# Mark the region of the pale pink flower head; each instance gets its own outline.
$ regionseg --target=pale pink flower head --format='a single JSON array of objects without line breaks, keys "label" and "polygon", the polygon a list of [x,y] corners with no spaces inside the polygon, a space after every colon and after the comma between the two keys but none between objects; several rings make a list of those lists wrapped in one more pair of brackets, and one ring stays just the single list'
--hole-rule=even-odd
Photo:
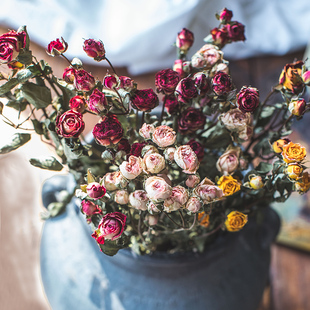
[{"label": "pale pink flower head", "polygon": [[144,146],[141,151],[141,156],[144,157],[151,154],[158,153],[159,153],[158,149],[153,145],[148,144]]},{"label": "pale pink flower head", "polygon": [[93,183],[89,183],[86,188],[87,194],[89,197],[95,200],[102,198],[105,195],[106,191],[105,187],[101,185],[97,182],[91,182]]},{"label": "pale pink flower head", "polygon": [[152,215],[160,212],[160,210],[157,206],[153,201],[149,200],[147,204],[147,209],[150,214],[152,214]]},{"label": "pale pink flower head", "polygon": [[171,187],[163,178],[156,176],[150,176],[145,182],[145,190],[147,193],[148,198],[156,202],[164,201],[166,199],[170,196],[172,192],[172,188]]},{"label": "pale pink flower head", "polygon": [[120,171],[125,178],[130,180],[134,179],[139,175],[140,175],[143,170],[143,163],[141,158],[131,155],[128,160],[129,161],[124,161],[119,167]]},{"label": "pale pink flower head", "polygon": [[174,159],[178,166],[184,170],[182,171],[188,174],[193,174],[198,170],[199,166],[199,162],[196,154],[189,145],[184,145],[177,148],[175,153],[174,155]]},{"label": "pale pink flower head", "polygon": [[208,203],[212,201],[220,198],[223,196],[223,192],[222,191],[219,187],[215,185],[205,184],[201,183],[203,184],[199,184],[194,190],[194,193],[200,198],[201,198],[204,203]]},{"label": "pale pink flower head", "polygon": [[199,197],[193,196],[191,197],[190,197],[186,204],[185,208],[189,211],[195,213],[196,213],[202,208],[203,204],[203,203]]},{"label": "pale pink flower head", "polygon": [[191,63],[193,67],[200,68],[204,68],[208,69],[212,68],[215,64],[222,60],[223,56],[223,52],[219,50],[220,49],[216,46],[212,44],[205,44],[201,49],[194,54],[191,60]]},{"label": "pale pink flower head", "polygon": [[216,167],[220,173],[221,172],[224,175],[228,175],[233,173],[238,168],[239,164],[240,148],[238,147],[231,147],[226,150],[219,158],[216,164]]},{"label": "pale pink flower head", "polygon": [[140,127],[139,134],[145,139],[151,139],[151,133],[152,135],[155,129],[154,125],[150,124],[144,123],[141,128]]},{"label": "pale pink flower head", "polygon": [[146,173],[156,174],[160,172],[164,169],[165,169],[166,164],[165,163],[165,158],[161,155],[158,153],[150,153],[152,154],[148,154],[143,157],[143,168]]},{"label": "pale pink flower head", "polygon": [[108,191],[113,191],[121,188],[125,188],[127,186],[128,182],[124,177],[120,171],[117,171],[113,172],[109,172],[104,175],[103,179],[103,183],[105,187]]},{"label": "pale pink flower head", "polygon": [[102,210],[100,209],[98,205],[97,205],[91,201],[87,200],[82,200],[81,205],[81,209],[82,213],[86,215],[86,219],[88,223],[89,222],[91,221],[91,217],[96,214],[102,214]]},{"label": "pale pink flower head", "polygon": [[188,191],[183,187],[179,185],[172,188],[172,192],[169,198],[165,200],[164,205],[164,211],[169,212],[175,211],[185,206],[185,205],[189,198]]},{"label": "pale pink flower head", "polygon": [[149,225],[150,226],[155,226],[158,222],[159,218],[158,215],[156,215],[148,214],[146,218]]},{"label": "pale pink flower head", "polygon": [[153,142],[156,143],[159,147],[164,148],[170,146],[174,144],[176,140],[176,133],[171,127],[164,125],[162,125],[154,129],[154,131],[152,137]]},{"label": "pale pink flower head", "polygon": [[188,176],[185,182],[186,186],[188,186],[190,188],[194,188],[200,181],[200,177],[196,174],[191,174],[193,175],[188,175]]},{"label": "pale pink flower head", "polygon": [[147,204],[149,200],[147,196],[147,195],[146,191],[142,190],[135,190],[134,192],[130,193],[129,198],[129,205],[134,208],[140,210],[144,211],[147,210]]},{"label": "pale pink flower head", "polygon": [[171,163],[174,162],[174,156],[176,149],[175,147],[169,147],[165,149],[164,154],[166,160]]},{"label": "pale pink flower head", "polygon": [[238,132],[242,131],[248,126],[251,124],[251,116],[250,112],[244,113],[240,110],[237,108],[228,111],[227,112],[220,115],[220,120],[229,131]]},{"label": "pale pink flower head", "polygon": [[121,205],[126,205],[129,201],[129,195],[127,190],[117,190],[115,193],[114,199],[116,203],[120,204]]}]

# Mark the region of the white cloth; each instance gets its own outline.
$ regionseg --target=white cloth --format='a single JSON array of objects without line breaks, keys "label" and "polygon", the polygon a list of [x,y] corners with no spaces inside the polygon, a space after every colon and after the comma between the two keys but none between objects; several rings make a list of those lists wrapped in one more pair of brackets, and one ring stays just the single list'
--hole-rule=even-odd
[{"label": "white cloth", "polygon": [[231,44],[224,48],[225,59],[237,59],[266,54],[272,54],[279,55],[294,51],[305,47],[310,39],[310,0],[293,1],[289,0],[177,0],[71,0],[1,0],[0,23],[14,29],[26,24],[31,39],[43,46],[47,46],[49,42],[62,36],[69,44],[67,55],[71,57],[78,57],[84,62],[92,61],[82,50],[83,39],[92,38],[102,40],[105,46],[107,56],[114,66],[126,66],[132,74],[139,74],[172,66],[176,53],[174,44],[177,33],[184,27],[194,32],[195,42],[189,53],[189,57],[204,44],[203,39],[208,35],[210,30],[219,25],[214,14],[226,7],[234,12],[233,20],[237,20],[245,25],[246,41]]}]

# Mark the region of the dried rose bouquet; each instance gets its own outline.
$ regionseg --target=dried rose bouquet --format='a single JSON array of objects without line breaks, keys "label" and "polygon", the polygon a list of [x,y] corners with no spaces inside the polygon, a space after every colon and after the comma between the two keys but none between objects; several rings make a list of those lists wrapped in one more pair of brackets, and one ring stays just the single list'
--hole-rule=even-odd
[{"label": "dried rose bouquet", "polygon": [[[310,178],[305,166],[306,147],[289,140],[293,120],[300,120],[310,106],[302,97],[306,85],[310,85],[310,74],[303,61],[287,64],[279,77],[279,81],[264,101],[259,98],[259,90],[251,85],[236,89],[229,71],[229,63],[224,58],[223,48],[228,43],[245,40],[244,25],[232,19],[232,12],[226,9],[216,15],[220,23],[205,39],[205,45],[188,59],[188,52],[194,40],[193,32],[185,28],[177,35],[176,44],[178,55],[172,68],[166,68],[155,74],[155,89],[140,89],[131,77],[119,76],[108,59],[102,42],[94,39],[85,40],[83,50],[96,61],[107,61],[111,68],[101,82],[84,69],[81,61],[75,58],[71,61],[66,58],[67,43],[63,39],[50,42],[46,51],[52,56],[64,57],[69,61],[62,78],[55,77],[51,67],[44,61],[38,61],[29,50],[29,39],[25,27],[0,35],[0,58],[3,66],[9,66],[9,74],[1,74],[0,96],[5,99],[0,107],[1,116],[7,124],[21,130],[25,123],[31,121],[33,131],[54,147],[56,155],[45,159],[32,158],[30,162],[35,166],[56,171],[67,167],[76,179],[77,189],[49,207],[45,217],[55,216],[63,210],[74,194],[79,198],[81,211],[93,230],[93,235],[104,254],[115,255],[119,249],[128,247],[140,254],[162,251],[170,253],[181,251],[204,251],[205,246],[220,234],[239,231],[246,225],[248,218],[274,202],[284,202],[294,190],[302,194],[310,189]],[[12,139],[12,143],[4,146],[0,150],[2,154],[12,151],[30,140],[30,132],[17,132]],[[95,114],[98,120],[92,131],[92,140],[83,135],[85,124],[83,118],[86,113]],[[14,108],[20,115],[20,123],[16,124],[4,115],[7,108]],[[281,103],[272,103],[269,98],[276,93],[281,94],[283,99]]]}]

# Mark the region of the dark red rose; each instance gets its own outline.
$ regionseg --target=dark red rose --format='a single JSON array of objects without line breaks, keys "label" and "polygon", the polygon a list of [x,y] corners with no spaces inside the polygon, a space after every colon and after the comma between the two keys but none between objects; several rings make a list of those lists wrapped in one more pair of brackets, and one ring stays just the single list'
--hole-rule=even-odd
[{"label": "dark red rose", "polygon": [[12,30],[7,33],[1,35],[0,38],[0,60],[7,62],[10,62],[15,59],[18,55],[21,49],[25,47],[26,43],[26,32],[22,31],[21,32],[17,32],[13,30]]},{"label": "dark red rose", "polygon": [[244,86],[237,95],[237,99],[238,107],[241,111],[245,113],[248,112],[252,112],[258,107],[259,103],[259,91],[255,88],[250,87],[246,87]]},{"label": "dark red rose", "polygon": [[178,128],[180,133],[183,134],[187,134],[196,132],[197,130],[202,128],[205,124],[206,120],[206,116],[203,114],[201,110],[194,108],[190,107],[183,111],[178,121]]},{"label": "dark red rose", "polygon": [[210,90],[211,89],[209,81],[205,74],[201,72],[199,72],[194,75],[193,79],[195,83],[199,93],[200,96],[207,94]]},{"label": "dark red rose", "polygon": [[184,52],[187,52],[192,45],[194,41],[194,35],[192,32],[185,28],[184,27],[181,31],[181,32],[178,33],[176,41],[176,46],[181,50]]},{"label": "dark red rose", "polygon": [[58,115],[57,119],[56,120],[56,131],[58,135],[67,138],[77,138],[85,128],[85,123],[84,123],[82,114],[78,112],[71,110],[69,110],[62,114],[63,115]]},{"label": "dark red rose", "polygon": [[141,154],[143,147],[148,143],[144,142],[141,142],[143,143],[134,143],[131,145],[131,149],[128,155],[128,157],[132,155],[138,157],[142,157]]},{"label": "dark red rose", "polygon": [[220,71],[215,74],[212,80],[212,86],[213,90],[217,95],[222,96],[220,95],[225,95],[230,91],[232,90],[233,86],[231,78],[228,74],[225,73]]},{"label": "dark red rose", "polygon": [[92,237],[96,239],[96,241],[100,244],[104,244],[105,239],[110,240],[114,240],[120,237],[124,230],[126,222],[126,215],[125,215],[120,212],[112,212],[114,213],[109,213],[104,216],[103,217],[100,222],[98,226],[98,228],[92,235]]},{"label": "dark red rose", "polygon": [[72,84],[74,83],[75,75],[75,71],[77,71],[73,68],[68,67],[66,68],[65,69],[63,75],[63,80],[65,80],[68,84]]},{"label": "dark red rose", "polygon": [[131,146],[128,140],[129,139],[122,138],[119,142],[117,146],[117,151],[124,151],[127,155],[130,152],[131,148]]},{"label": "dark red rose", "polygon": [[157,91],[157,92],[161,92],[167,95],[172,94],[174,91],[180,79],[180,78],[179,74],[175,71],[171,69],[165,69],[156,73],[155,78],[155,84]]},{"label": "dark red rose", "polygon": [[177,112],[178,112],[180,106],[179,102],[175,96],[173,95],[171,96],[166,96],[164,97],[164,101],[165,107],[167,111],[169,114],[173,114]]},{"label": "dark red rose", "polygon": [[47,51],[50,56],[57,56],[62,54],[67,50],[68,46],[67,42],[65,42],[63,38],[61,38],[61,42],[58,38],[54,41],[52,41],[48,44]]},{"label": "dark red rose", "polygon": [[69,102],[70,109],[80,113],[83,113],[85,110],[87,104],[85,98],[82,96],[77,95],[77,96],[72,97]]},{"label": "dark red rose", "polygon": [[116,116],[112,114],[108,114],[108,115],[103,117],[101,121],[95,125],[92,132],[95,139],[97,143],[104,146],[108,146],[113,144],[117,144],[122,138],[124,133],[124,131],[121,125]]},{"label": "dark red rose", "polygon": [[220,14],[219,16],[219,20],[225,22],[231,21],[232,15],[233,17],[233,12],[229,10],[226,8],[224,8]]},{"label": "dark red rose", "polygon": [[150,111],[155,108],[159,104],[159,100],[158,97],[152,89],[145,89],[143,90],[139,90],[135,91],[135,92],[131,98],[132,104],[135,109],[146,112]]},{"label": "dark red rose", "polygon": [[84,41],[83,49],[89,57],[95,58],[94,59],[94,60],[99,61],[105,58],[105,51],[103,43],[100,40],[88,39]]},{"label": "dark red rose", "polygon": [[89,97],[88,104],[88,109],[94,112],[99,114],[104,111],[108,104],[107,99],[104,93],[100,91],[96,88],[97,89],[94,89],[92,93]]},{"label": "dark red rose", "polygon": [[212,29],[210,33],[211,33],[214,44],[222,46],[226,44],[229,40],[229,38],[226,26],[225,26],[221,28],[216,28]]},{"label": "dark red rose", "polygon": [[198,96],[198,91],[196,87],[196,85],[193,79],[189,78],[183,78],[178,84],[175,91],[175,94],[179,101],[185,103],[189,102],[192,99]]},{"label": "dark red rose", "polygon": [[202,145],[203,144],[201,144],[193,139],[191,139],[187,144],[187,145],[191,145],[190,146],[197,156],[199,162],[201,162],[204,156],[204,149]]},{"label": "dark red rose", "polygon": [[94,88],[95,84],[95,80],[93,76],[86,71],[82,69],[78,70],[76,70],[74,75],[75,77],[74,83],[77,90],[80,91],[85,91],[87,92]]},{"label": "dark red rose", "polygon": [[229,39],[232,41],[245,41],[246,39],[244,34],[245,28],[246,27],[242,24],[238,22],[232,22],[228,24],[227,23],[226,27]]}]

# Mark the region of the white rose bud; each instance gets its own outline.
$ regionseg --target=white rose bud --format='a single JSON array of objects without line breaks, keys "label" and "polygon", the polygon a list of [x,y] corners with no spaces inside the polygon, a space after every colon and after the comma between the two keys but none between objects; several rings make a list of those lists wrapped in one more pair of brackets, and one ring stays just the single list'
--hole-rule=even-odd
[{"label": "white rose bud", "polygon": [[152,214],[161,212],[160,211],[160,210],[154,202],[150,201],[147,204],[147,208],[149,213]]},{"label": "white rose bud", "polygon": [[143,147],[141,151],[141,153],[142,157],[143,157],[149,154],[155,153],[159,153],[158,149],[155,146],[151,145],[147,145]]},{"label": "white rose bud", "polygon": [[131,155],[128,160],[129,161],[124,161],[119,167],[120,171],[125,178],[130,180],[134,179],[139,175],[140,175],[143,170],[143,166],[142,159],[139,157],[138,157]]},{"label": "white rose bud", "polygon": [[119,190],[115,192],[115,196],[114,197],[115,202],[122,205],[126,205],[129,201],[129,195],[127,191],[125,190]]},{"label": "white rose bud", "polygon": [[164,154],[166,160],[171,163],[174,162],[174,154],[176,150],[176,148],[174,147],[169,147],[165,149]]}]

